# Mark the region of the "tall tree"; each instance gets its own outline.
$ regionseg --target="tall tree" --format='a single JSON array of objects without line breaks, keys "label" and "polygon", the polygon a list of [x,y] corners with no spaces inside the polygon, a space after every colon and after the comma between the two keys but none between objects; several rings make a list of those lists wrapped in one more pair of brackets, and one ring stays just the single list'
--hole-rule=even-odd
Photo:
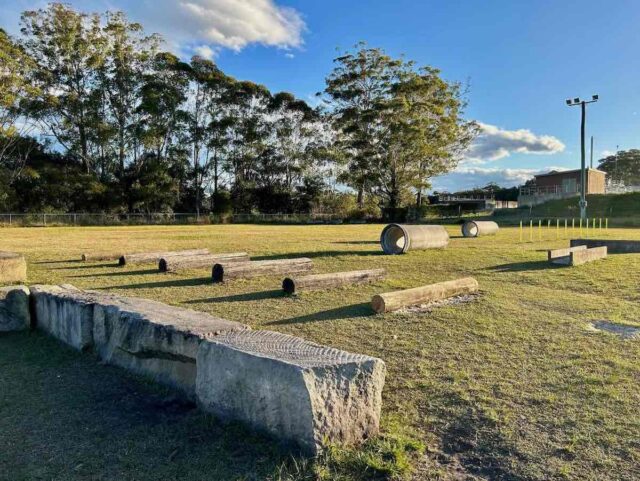
[{"label": "tall tree", "polygon": [[430,178],[455,168],[458,156],[475,136],[475,124],[462,119],[464,103],[459,85],[448,83],[440,77],[438,70],[428,67],[417,69],[413,62],[391,58],[382,51],[359,44],[356,52],[346,54],[336,59],[337,66],[327,80],[326,92],[335,126],[339,133],[338,144],[346,154],[347,170],[344,179],[358,192],[358,205],[363,206],[363,195],[367,190],[376,194],[388,208],[396,208],[415,191],[419,203],[422,190],[429,185]]},{"label": "tall tree", "polygon": [[607,172],[608,178],[616,182],[621,182],[628,186],[635,185],[640,185],[640,149],[629,149],[631,150],[617,152],[616,154],[610,155],[598,161],[598,169]]},{"label": "tall tree", "polygon": [[52,3],[45,9],[23,12],[21,33],[25,36],[22,46],[35,64],[29,81],[39,90],[30,103],[30,113],[71,154],[80,159],[84,168],[88,173],[94,166],[94,147],[91,143],[91,130],[100,122],[100,110],[96,102],[101,96],[96,96],[95,91],[98,81],[98,70],[105,62],[106,42],[101,26],[99,15],[79,13],[64,4]]}]

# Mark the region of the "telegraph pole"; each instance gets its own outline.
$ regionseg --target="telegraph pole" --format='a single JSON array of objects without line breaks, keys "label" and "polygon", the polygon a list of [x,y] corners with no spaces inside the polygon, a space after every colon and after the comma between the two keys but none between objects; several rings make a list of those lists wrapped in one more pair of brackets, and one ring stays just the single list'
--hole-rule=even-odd
[{"label": "telegraph pole", "polygon": [[600,97],[597,95],[593,95],[592,100],[588,101],[581,100],[580,98],[568,99],[566,101],[567,106],[581,106],[581,192],[579,204],[580,208],[580,218],[586,221],[587,217],[586,184],[586,179],[585,144],[586,109],[586,104],[597,102]]}]

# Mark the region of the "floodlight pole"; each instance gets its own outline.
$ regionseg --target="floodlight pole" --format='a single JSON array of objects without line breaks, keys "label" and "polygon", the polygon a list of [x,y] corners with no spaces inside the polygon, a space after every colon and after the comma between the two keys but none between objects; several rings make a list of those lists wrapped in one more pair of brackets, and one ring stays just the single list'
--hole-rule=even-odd
[{"label": "floodlight pole", "polygon": [[581,219],[586,220],[587,218],[586,183],[585,151],[585,135],[586,113],[586,103],[583,99],[581,103],[581,188],[580,211]]},{"label": "floodlight pole", "polygon": [[586,116],[586,104],[597,102],[599,98],[597,95],[593,95],[590,101],[581,100],[578,98],[572,99],[574,100],[569,99],[565,102],[569,106],[574,106],[581,105],[581,188],[579,205],[580,207],[580,218],[586,221],[587,217],[586,184],[586,157],[585,138]]}]

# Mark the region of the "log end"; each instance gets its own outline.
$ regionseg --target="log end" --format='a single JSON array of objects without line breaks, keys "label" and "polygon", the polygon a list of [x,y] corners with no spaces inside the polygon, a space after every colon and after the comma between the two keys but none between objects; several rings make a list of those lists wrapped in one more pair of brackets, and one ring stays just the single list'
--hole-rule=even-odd
[{"label": "log end", "polygon": [[167,263],[166,259],[162,258],[159,261],[158,267],[160,272],[167,272]]},{"label": "log end", "polygon": [[224,278],[224,269],[223,265],[219,264],[215,264],[212,269],[212,278],[214,283],[218,283],[223,282]]},{"label": "log end", "polygon": [[386,309],[385,302],[382,296],[378,295],[374,295],[371,301],[371,305],[373,309],[376,313],[382,313],[386,312]]},{"label": "log end", "polygon": [[125,256],[120,256],[118,261],[118,265],[121,266],[127,265],[126,264],[126,260]]},{"label": "log end", "polygon": [[295,283],[293,279],[289,278],[285,278],[282,283],[282,287],[285,293],[291,295],[295,294]]}]

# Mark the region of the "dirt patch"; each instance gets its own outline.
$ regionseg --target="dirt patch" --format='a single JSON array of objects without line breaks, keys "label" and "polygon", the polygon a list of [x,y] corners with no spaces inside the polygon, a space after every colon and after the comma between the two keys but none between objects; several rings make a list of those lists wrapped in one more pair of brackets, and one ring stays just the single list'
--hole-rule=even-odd
[{"label": "dirt patch", "polygon": [[475,301],[481,296],[478,292],[473,294],[465,294],[438,301],[407,307],[396,311],[396,313],[405,314],[429,313],[438,308],[453,305],[463,304]]},{"label": "dirt patch", "polygon": [[609,321],[596,321],[588,324],[588,330],[596,332],[605,332],[617,335],[623,339],[631,339],[640,340],[640,327],[636,327],[617,323]]}]

